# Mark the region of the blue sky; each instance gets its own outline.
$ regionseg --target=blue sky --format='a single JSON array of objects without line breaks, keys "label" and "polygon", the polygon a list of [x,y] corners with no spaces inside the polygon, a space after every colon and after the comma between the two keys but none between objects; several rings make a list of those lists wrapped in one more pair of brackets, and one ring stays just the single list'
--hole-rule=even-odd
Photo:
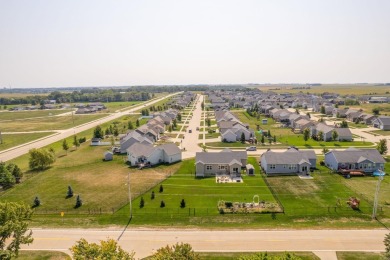
[{"label": "blue sky", "polygon": [[334,83],[373,82],[390,82],[390,0],[328,0],[324,1],[310,0],[305,1],[219,0],[176,1],[170,0],[153,1],[145,0],[117,1],[53,0],[0,0],[0,87],[52,87],[166,84],[186,84],[281,83],[302,83],[311,82]]}]

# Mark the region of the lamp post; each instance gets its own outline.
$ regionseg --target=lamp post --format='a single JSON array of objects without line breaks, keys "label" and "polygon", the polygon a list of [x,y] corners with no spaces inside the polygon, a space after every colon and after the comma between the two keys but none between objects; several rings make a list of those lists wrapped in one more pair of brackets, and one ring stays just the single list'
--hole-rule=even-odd
[{"label": "lamp post", "polygon": [[372,219],[376,219],[377,215],[377,211],[379,195],[381,181],[384,179],[384,173],[382,172],[378,172],[377,174],[375,173],[372,175],[377,176],[378,176],[378,181],[376,185],[376,189],[375,193],[374,202],[373,208]]}]

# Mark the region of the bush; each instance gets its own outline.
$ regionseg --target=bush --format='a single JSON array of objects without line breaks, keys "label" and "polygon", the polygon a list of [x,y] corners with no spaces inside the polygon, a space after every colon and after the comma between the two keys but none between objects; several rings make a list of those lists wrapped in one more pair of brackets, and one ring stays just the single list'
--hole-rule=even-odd
[{"label": "bush", "polygon": [[220,208],[219,211],[220,214],[225,214],[224,210],[222,209],[224,208]]},{"label": "bush", "polygon": [[81,137],[83,138],[79,138],[79,140],[78,140],[80,144],[86,142],[86,137]]},{"label": "bush", "polygon": [[231,208],[233,205],[233,203],[231,202],[225,202],[225,207],[227,208]]},{"label": "bush", "polygon": [[68,189],[66,198],[70,198],[73,197],[73,191],[71,187],[72,186],[68,186]]},{"label": "bush", "polygon": [[139,207],[142,208],[144,207],[144,200],[142,196],[141,198]]},{"label": "bush", "polygon": [[152,191],[151,195],[151,199],[152,201],[155,197],[155,195],[154,191]]},{"label": "bush", "polygon": [[163,187],[164,186],[160,185],[159,192],[162,193],[163,191]]},{"label": "bush", "polygon": [[325,162],[322,160],[321,162],[320,160],[320,165],[323,166],[325,166]]},{"label": "bush", "polygon": [[41,203],[38,197],[35,197],[33,204],[33,208],[40,206]]},{"label": "bush", "polygon": [[160,204],[160,208],[164,208],[165,206],[165,202],[162,200]]},{"label": "bush", "polygon": [[82,201],[79,195],[77,195],[76,201],[75,208],[78,208],[82,206]]},{"label": "bush", "polygon": [[182,198],[180,205],[181,208],[185,208],[186,206],[185,200],[183,199]]}]

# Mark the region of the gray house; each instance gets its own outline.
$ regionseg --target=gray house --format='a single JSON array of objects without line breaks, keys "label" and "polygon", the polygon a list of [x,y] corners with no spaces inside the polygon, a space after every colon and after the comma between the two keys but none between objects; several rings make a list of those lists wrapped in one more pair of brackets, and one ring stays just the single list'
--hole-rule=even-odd
[{"label": "gray house", "polygon": [[384,130],[390,130],[390,116],[380,116],[373,120],[372,121],[373,126],[379,129]]},{"label": "gray house", "polygon": [[313,150],[307,150],[301,151],[295,148],[290,148],[284,152],[274,152],[270,150],[262,154],[260,159],[262,170],[269,176],[284,175],[307,174],[311,168],[316,168],[316,156]]},{"label": "gray house", "polygon": [[333,150],[325,154],[325,165],[331,169],[335,171],[343,172],[354,171],[360,171],[366,173],[372,173],[378,170],[383,170],[384,168],[385,160],[376,149],[360,149],[350,148],[343,151],[337,151]]},{"label": "gray house", "polygon": [[247,163],[247,151],[233,151],[229,149],[226,149],[218,153],[208,152],[197,152],[196,155],[195,165],[196,167],[196,177],[206,177],[218,175],[222,175],[239,176],[243,167],[246,167]]},{"label": "gray house", "polygon": [[132,130],[133,131],[129,131],[125,136],[120,139],[120,152],[122,153],[126,153],[128,148],[134,144],[135,143],[139,143],[153,145],[154,141],[149,136],[143,135],[136,131]]}]

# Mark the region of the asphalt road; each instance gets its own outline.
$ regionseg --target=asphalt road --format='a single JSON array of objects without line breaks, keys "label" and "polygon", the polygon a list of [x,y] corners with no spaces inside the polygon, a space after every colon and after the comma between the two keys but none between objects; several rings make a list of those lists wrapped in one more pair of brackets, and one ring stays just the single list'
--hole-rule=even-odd
[{"label": "asphalt road", "polygon": [[[267,230],[257,230],[245,231],[241,230],[225,231],[191,230],[173,230],[140,229],[136,230],[129,230],[124,233],[119,242],[123,249],[127,251],[136,251],[136,258],[146,257],[167,244],[171,245],[180,242],[191,244],[195,251],[204,252],[245,252],[268,251],[313,251],[320,256],[325,255],[322,259],[334,259],[335,254],[334,251],[363,251],[378,252],[384,250],[383,239],[388,230],[277,230],[273,231]],[[34,242],[30,245],[21,247],[24,249],[37,250],[55,250],[67,252],[70,247],[80,238],[84,238],[90,242],[96,242],[110,238],[117,239],[120,235],[122,231],[118,230],[63,229],[33,229]]]},{"label": "asphalt road", "polygon": [[43,139],[18,146],[12,149],[7,150],[0,152],[0,161],[4,162],[15,158],[27,153],[30,149],[43,147],[73,135],[84,131],[97,126],[104,123],[115,119],[133,112],[145,106],[151,105],[156,103],[168,97],[178,94],[179,93],[175,93],[153,100],[154,101],[145,102],[128,110],[123,111],[108,115],[108,116],[76,127],[65,130],[53,135]]}]

